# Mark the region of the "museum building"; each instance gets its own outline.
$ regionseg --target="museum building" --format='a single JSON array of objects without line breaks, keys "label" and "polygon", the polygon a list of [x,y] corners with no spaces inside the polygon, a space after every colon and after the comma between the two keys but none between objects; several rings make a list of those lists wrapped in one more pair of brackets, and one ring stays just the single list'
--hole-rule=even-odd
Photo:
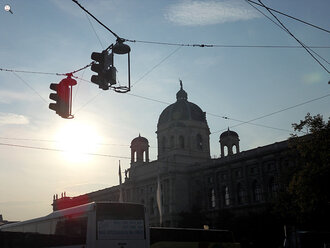
[{"label": "museum building", "polygon": [[149,216],[150,226],[158,226],[177,227],[181,220],[182,213],[188,213],[196,209],[209,218],[208,225],[213,226],[212,220],[216,220],[221,210],[230,210],[238,214],[244,214],[257,211],[262,211],[277,193],[279,189],[279,170],[290,163],[288,156],[288,142],[284,141],[241,152],[239,144],[239,134],[229,129],[220,135],[219,144],[220,158],[210,158],[210,133],[205,114],[200,107],[188,100],[187,92],[183,89],[182,85],[176,95],[176,102],[166,107],[160,115],[157,126],[158,158],[154,161],[149,160],[149,141],[140,135],[131,141],[131,159],[130,168],[125,171],[124,181],[122,183],[120,170],[120,184],[115,186],[73,197],[69,197],[62,193],[61,198],[54,194],[53,203],[53,211],[74,206],[93,201],[117,201],[141,203],[146,206]]}]

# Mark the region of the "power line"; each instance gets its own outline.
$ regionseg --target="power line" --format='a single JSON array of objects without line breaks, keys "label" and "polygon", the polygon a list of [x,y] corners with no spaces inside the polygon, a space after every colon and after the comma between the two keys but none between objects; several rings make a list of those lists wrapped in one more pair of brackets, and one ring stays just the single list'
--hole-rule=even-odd
[{"label": "power line", "polygon": [[[251,1],[245,0],[248,4],[264,16],[272,22],[281,29],[290,35],[290,33],[283,27],[278,23],[276,22],[271,18],[256,7],[249,2]],[[312,53],[313,53],[321,59],[328,64],[330,63],[322,57],[317,53],[314,50],[310,49]],[[320,48],[322,47],[308,46],[310,48]],[[294,46],[297,48],[305,48],[302,46]]]},{"label": "power line", "polygon": [[[316,52],[312,50],[312,49],[308,47],[292,34],[286,26],[272,13],[270,9],[261,2],[261,0],[258,0],[259,2],[277,21],[286,31],[288,33],[309,53],[312,57],[326,72],[330,73],[330,71],[314,56],[309,50],[313,51],[314,55]],[[319,57],[321,56],[319,55],[318,55]]]},{"label": "power line", "polygon": [[[0,139],[5,140],[25,141],[42,142],[56,143],[60,143],[63,141],[58,140],[42,139],[24,138],[6,137],[0,136]],[[126,144],[110,143],[95,143],[95,145],[104,146],[109,146],[126,147],[130,147],[130,145]],[[156,148],[158,147],[152,146],[148,146],[151,148]]]},{"label": "power line", "polygon": [[[59,152],[70,152],[68,151],[59,149],[47,148],[42,147],[30,146],[21,145],[4,143],[0,143],[0,146],[5,146],[18,148],[33,149],[46,151]],[[106,154],[93,153],[89,153],[79,152],[81,154],[93,156],[108,157],[112,158],[129,159],[129,160],[131,159],[130,157],[122,156],[117,156]],[[188,164],[190,165],[194,163],[179,162],[171,161],[167,161],[167,163],[172,164]],[[196,163],[193,165],[197,165],[200,163]],[[153,162],[152,160],[151,162]]]},{"label": "power line", "polygon": [[103,44],[100,39],[97,33],[96,34],[96,30],[95,30],[93,25],[88,16],[86,12],[85,14],[87,19],[89,23],[92,28],[92,29],[100,44],[102,49],[103,49],[104,45],[103,47]]},{"label": "power line", "polygon": [[33,74],[48,75],[65,76],[73,74],[83,70],[93,65],[94,63],[95,62],[91,62],[91,63],[83,67],[73,71],[66,73],[60,73],[48,72],[34,71],[20,70],[12,69],[0,68],[0,71],[10,72],[23,73]]},{"label": "power line", "polygon": [[[282,109],[269,113],[253,119],[241,123],[230,127],[231,128],[232,128],[246,124],[247,124],[254,121],[268,117],[285,111],[301,106],[309,103],[312,102],[325,98],[330,96],[330,94],[329,94],[309,100],[292,106]],[[221,132],[227,129],[224,129],[210,133],[212,134]]]},{"label": "power line", "polygon": [[[186,47],[198,47],[205,48],[203,47],[210,48],[287,48],[291,49],[302,48],[301,46],[285,45],[238,45],[218,44],[198,44],[178,43],[164,42],[154,41],[136,40],[124,39],[125,41],[137,43],[141,43],[159,45],[175,46]],[[312,48],[326,48],[326,49],[330,48],[330,46],[309,46]],[[252,4],[251,6],[255,8]],[[265,16],[269,18],[267,15]]]},{"label": "power line", "polygon": [[132,84],[131,88],[132,87],[135,85],[150,73],[164,62],[170,57],[174,54],[180,49],[182,48],[180,47],[178,48],[173,51],[167,56],[164,58],[158,63],[145,73],[137,80]]},{"label": "power line", "polygon": [[[228,120],[231,120],[239,122],[244,123],[251,125],[262,127],[275,130],[287,132],[291,133],[293,131],[291,130],[290,130],[274,127],[261,124],[253,123],[251,123],[244,121],[236,119],[223,116],[218,116],[220,115],[212,114],[207,112],[205,112],[209,115],[221,118]],[[306,132],[301,131],[304,133]]]},{"label": "power line", "polygon": [[75,3],[83,10],[95,20],[102,26],[115,36],[116,38],[121,40],[121,38],[114,32],[100,21],[92,14],[86,9],[76,0],[71,0]]},{"label": "power line", "polygon": [[[288,132],[292,132],[289,130],[283,129],[264,125],[262,124],[250,123],[253,121],[257,120],[276,114],[296,107],[315,101],[329,96],[330,94],[327,94],[327,95],[316,98],[287,108],[277,111],[271,113],[254,119],[248,121],[244,121],[225,116],[221,116],[216,114],[209,113],[207,112],[208,115],[210,115],[228,120],[232,120],[235,121],[240,122],[242,123],[229,127],[231,128],[239,126],[245,124],[253,125],[271,129]],[[128,93],[128,95],[151,101],[152,101],[163,104],[170,105],[171,103],[151,98],[133,94],[132,93]],[[101,91],[91,99],[75,111],[76,113],[78,112],[89,104],[97,98],[104,91]],[[30,88],[44,101],[47,103],[48,102],[26,82],[20,77],[16,74],[14,74],[18,77]],[[223,130],[216,131],[211,133],[211,134],[220,132],[226,129],[221,129]],[[83,81],[90,82],[81,78],[75,77]]]},{"label": "power line", "polygon": [[[66,150],[50,148],[41,147],[37,146],[29,146],[14,144],[4,143],[0,143],[0,145],[5,146],[21,148],[32,149],[48,151],[59,152],[71,152],[67,150]],[[95,156],[107,157],[114,158],[126,159],[130,159],[130,157],[121,156],[117,156],[106,154],[93,153],[79,152],[81,154]]]},{"label": "power line", "polygon": [[15,72],[12,73],[18,78],[29,88],[43,100],[41,101],[44,101],[47,105],[48,103],[34,88],[28,83]]},{"label": "power line", "polygon": [[[269,10],[273,11],[280,14],[295,20],[301,22],[305,24],[321,30],[326,32],[330,33],[330,31],[328,30],[315,25],[302,20],[297,18],[284,13],[279,11],[275,9],[269,8]],[[263,7],[263,5],[259,3],[255,2],[251,0],[245,0],[247,1],[260,6]]]}]

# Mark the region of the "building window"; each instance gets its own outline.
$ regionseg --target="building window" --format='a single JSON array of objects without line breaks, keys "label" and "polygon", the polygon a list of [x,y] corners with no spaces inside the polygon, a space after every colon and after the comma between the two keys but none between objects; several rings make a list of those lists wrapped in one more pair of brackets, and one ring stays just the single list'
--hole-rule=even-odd
[{"label": "building window", "polygon": [[228,156],[229,152],[228,151],[228,147],[226,146],[224,146],[224,154],[222,155],[227,156]]},{"label": "building window", "polygon": [[220,177],[221,180],[227,180],[227,174],[226,173],[222,173]]},{"label": "building window", "polygon": [[239,183],[237,186],[237,194],[238,204],[240,204],[244,203],[245,199],[245,193],[243,188],[241,184]]},{"label": "building window", "polygon": [[184,149],[185,147],[184,137],[183,136],[179,136],[179,145],[181,149]]},{"label": "building window", "polygon": [[215,208],[216,204],[215,194],[215,190],[213,188],[209,190],[209,205],[211,208]]},{"label": "building window", "polygon": [[236,154],[237,152],[237,146],[235,145],[232,146],[233,152],[233,154]]},{"label": "building window", "polygon": [[253,183],[253,188],[252,186],[253,192],[253,200],[256,202],[260,202],[262,197],[261,187],[259,183],[255,180]]},{"label": "building window", "polygon": [[170,144],[171,148],[174,148],[174,136],[171,136],[170,139]]},{"label": "building window", "polygon": [[238,178],[242,176],[242,172],[241,169],[237,169],[235,172],[236,179],[237,178]]},{"label": "building window", "polygon": [[134,151],[133,156],[133,162],[137,162],[137,151]]},{"label": "building window", "polygon": [[224,186],[223,191],[223,197],[225,206],[229,206],[230,204],[230,197],[229,190],[228,186]]},{"label": "building window", "polygon": [[196,143],[197,146],[198,151],[199,150],[203,150],[203,140],[201,135],[199,133],[196,138],[197,144]]},{"label": "building window", "polygon": [[271,177],[269,181],[269,192],[271,197],[273,197],[277,195],[278,191],[278,185],[275,180],[274,177]]}]

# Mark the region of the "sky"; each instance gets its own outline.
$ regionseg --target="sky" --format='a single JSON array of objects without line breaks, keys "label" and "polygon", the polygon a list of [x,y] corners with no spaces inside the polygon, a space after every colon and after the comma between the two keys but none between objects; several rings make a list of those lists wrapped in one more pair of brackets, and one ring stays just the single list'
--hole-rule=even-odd
[{"label": "sky", "polygon": [[[173,0],[169,1],[151,0],[79,0],[80,4],[120,37],[130,40],[177,44],[207,44],[218,45],[212,47],[180,46],[139,42],[125,42],[131,49],[131,92],[123,94],[99,89],[97,85],[90,82],[92,72],[90,68],[74,73],[77,78],[77,85],[73,87],[72,106],[73,119],[63,119],[48,108],[51,83],[59,83],[65,76],[54,75],[69,73],[91,64],[91,52],[100,52],[117,41],[113,35],[89,16],[71,0],[36,0],[30,1],[16,0],[0,1],[0,68],[12,71],[0,70],[0,212],[5,220],[24,220],[42,216],[51,212],[53,196],[65,191],[67,196],[75,196],[119,184],[118,165],[120,160],[122,171],[130,167],[130,142],[140,134],[149,140],[151,160],[157,160],[157,138],[156,133],[158,118],[167,105],[176,102],[176,93],[180,88],[179,80],[183,81],[183,88],[188,94],[188,101],[195,103],[205,112],[210,130],[211,157],[220,157],[219,135],[229,127],[239,134],[241,152],[287,139],[293,131],[291,124],[298,122],[309,112],[313,115],[320,114],[327,120],[330,114],[329,73],[323,68],[302,48],[287,48],[293,46],[300,46],[295,39],[263,15],[271,16],[265,9],[242,0]],[[329,0],[282,0],[274,1],[266,0],[262,2],[267,6],[330,31]],[[308,46],[314,46],[315,57],[330,71],[330,33],[276,13],[279,19],[292,34]],[[127,85],[127,55],[115,55],[118,85]],[[283,48],[248,47],[247,46],[287,46]],[[10,4],[12,13],[4,11],[5,4]]]}]

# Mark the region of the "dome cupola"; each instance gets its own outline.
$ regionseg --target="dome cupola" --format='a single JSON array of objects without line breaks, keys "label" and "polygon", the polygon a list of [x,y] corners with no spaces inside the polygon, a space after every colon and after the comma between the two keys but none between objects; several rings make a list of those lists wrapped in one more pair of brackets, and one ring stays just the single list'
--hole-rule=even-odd
[{"label": "dome cupola", "polygon": [[185,90],[183,90],[182,80],[180,80],[180,89],[177,93],[176,95],[177,101],[182,100],[186,100],[188,99],[187,94]]},{"label": "dome cupola", "polygon": [[184,89],[183,91],[182,81],[180,79],[180,89],[177,93],[176,95],[177,101],[166,108],[165,108],[161,114],[158,121],[158,127],[167,123],[174,121],[183,121],[188,120],[202,122],[206,123],[206,113],[202,111],[200,107],[195,104],[188,101],[187,99],[188,99],[187,93]]},{"label": "dome cupola", "polygon": [[[237,133],[233,131],[229,130],[229,127],[228,130],[224,132],[220,135],[220,139],[219,141],[220,143],[221,157],[225,157],[226,156],[235,154],[240,152],[239,143],[239,137]],[[225,150],[226,148],[226,152]]]},{"label": "dome cupola", "polygon": [[139,134],[140,135],[132,140],[130,148],[131,148],[131,164],[147,162],[149,162],[149,143],[147,139]]},{"label": "dome cupola", "polygon": [[209,143],[209,135],[210,133],[206,119],[206,113],[197,105],[188,101],[188,94],[183,88],[182,82],[180,79],[180,88],[176,95],[176,102],[170,105],[163,110],[159,117],[157,127],[158,151],[158,159],[167,159],[178,155],[183,156],[191,156],[200,159],[210,158]]}]

